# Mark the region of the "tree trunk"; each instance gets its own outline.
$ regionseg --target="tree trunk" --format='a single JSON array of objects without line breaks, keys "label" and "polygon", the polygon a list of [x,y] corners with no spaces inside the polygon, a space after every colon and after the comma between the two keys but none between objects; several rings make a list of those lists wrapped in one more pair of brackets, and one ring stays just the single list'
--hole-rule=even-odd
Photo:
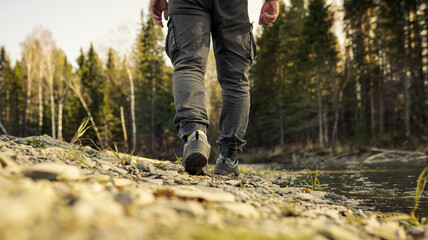
[{"label": "tree trunk", "polygon": [[[403,24],[404,30],[403,46],[405,50],[405,61],[403,67],[404,65],[402,76],[403,74],[403,83],[404,105],[404,118],[405,132],[405,136],[409,138],[411,137],[410,126],[410,98],[409,93],[410,85],[409,74],[410,76],[409,62],[410,50],[408,46],[408,42],[410,41],[410,29],[408,29],[408,25],[407,24]],[[402,9],[404,18],[403,20],[404,22],[408,22],[408,16],[406,11],[405,10],[404,2],[402,2]]]},{"label": "tree trunk", "polygon": [[346,54],[346,67],[347,69],[345,81],[341,87],[338,94],[338,101],[339,102],[335,101],[335,119],[333,128],[332,139],[332,143],[334,144],[337,139],[337,133],[339,117],[339,110],[341,110],[343,115],[343,93],[351,77],[351,65],[349,53],[348,51]]},{"label": "tree trunk", "polygon": [[53,81],[53,73],[52,68],[51,53],[47,53],[47,58],[46,62],[47,66],[47,71],[48,75],[47,77],[49,89],[50,96],[51,114],[52,134],[52,138],[55,139],[56,139],[56,129],[55,110],[54,98]]},{"label": "tree trunk", "polygon": [[379,79],[379,87],[378,91],[379,95],[379,131],[380,133],[384,133],[385,129],[385,108],[384,89],[384,78],[386,74],[385,67],[386,69],[385,62],[385,57],[383,51],[382,51],[380,55],[380,62],[381,60],[380,67],[381,67]]},{"label": "tree trunk", "polygon": [[318,66],[317,73],[317,90],[318,108],[318,116],[319,134],[319,143],[322,148],[324,146],[324,142],[323,125],[323,119],[322,102],[321,89],[321,85],[320,80],[321,82],[320,75],[320,70]]},{"label": "tree trunk", "polygon": [[62,125],[63,109],[63,101],[61,100],[58,104],[58,139],[62,141],[63,140],[62,131]]},{"label": "tree trunk", "polygon": [[127,133],[125,122],[124,111],[123,106],[120,106],[120,110],[121,118],[122,128],[124,137],[125,145],[126,143],[126,148],[130,147],[128,146],[128,142]]},{"label": "tree trunk", "polygon": [[375,134],[375,127],[376,123],[375,114],[376,112],[374,95],[375,90],[374,89],[373,82],[371,82],[370,85],[369,95],[370,107],[371,132],[372,136],[376,135]]},{"label": "tree trunk", "polygon": [[78,86],[71,82],[69,83],[70,87],[75,93],[78,97],[84,108],[85,109],[93,127],[95,132],[101,148],[104,148],[103,143],[103,141],[99,133],[98,127],[97,127],[95,122],[90,111],[88,106],[82,95]]},{"label": "tree trunk", "polygon": [[32,68],[32,63],[27,61],[31,61],[32,60],[28,59],[29,57],[26,58],[27,76],[27,87],[26,106],[24,118],[24,130],[23,135],[27,136],[28,132],[28,125],[30,114],[31,105],[32,89],[32,80],[33,82],[32,75],[33,75]]},{"label": "tree trunk", "polygon": [[324,139],[324,143],[328,145],[329,141],[328,132],[328,104],[326,104],[324,105],[323,114],[323,127]]},{"label": "tree trunk", "polygon": [[155,102],[156,88],[155,70],[155,65],[153,59],[152,62],[152,84],[151,103],[151,152],[154,153],[155,145]]},{"label": "tree trunk", "polygon": [[38,134],[40,134],[42,133],[43,123],[43,94],[42,83],[42,79],[39,79],[38,94],[38,98],[39,104],[38,108],[39,112],[38,131]]},{"label": "tree trunk", "polygon": [[0,129],[2,130],[4,134],[8,135],[8,133],[4,126],[3,125],[1,121],[0,122]]},{"label": "tree trunk", "polygon": [[128,63],[126,59],[125,61],[125,65],[129,79],[130,83],[130,90],[131,94],[130,98],[131,104],[131,112],[132,130],[132,147],[135,151],[136,147],[136,131],[135,112],[135,95],[134,84],[132,74],[128,66]]}]

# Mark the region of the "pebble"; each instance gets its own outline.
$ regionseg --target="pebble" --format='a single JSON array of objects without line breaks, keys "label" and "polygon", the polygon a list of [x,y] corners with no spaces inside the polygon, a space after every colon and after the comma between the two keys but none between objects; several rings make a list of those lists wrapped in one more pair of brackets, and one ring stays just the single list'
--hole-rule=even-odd
[{"label": "pebble", "polygon": [[145,172],[152,172],[156,169],[155,168],[152,163],[149,162],[145,160],[139,160],[141,161],[137,161],[136,165],[137,169],[138,169]]},{"label": "pebble", "polygon": [[294,195],[295,199],[299,199],[303,201],[310,201],[314,200],[314,196],[308,193],[298,193]]},{"label": "pebble", "polygon": [[36,164],[25,168],[23,172],[25,176],[35,179],[46,179],[54,181],[55,180],[69,180],[71,181],[80,179],[81,175],[81,171],[76,167],[63,164],[56,164],[42,163],[40,164]]}]

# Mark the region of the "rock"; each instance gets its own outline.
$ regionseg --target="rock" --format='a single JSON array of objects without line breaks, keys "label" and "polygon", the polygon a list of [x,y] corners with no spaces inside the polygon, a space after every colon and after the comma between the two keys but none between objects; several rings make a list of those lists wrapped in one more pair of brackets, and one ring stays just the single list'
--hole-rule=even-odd
[{"label": "rock", "polygon": [[38,164],[27,167],[23,172],[25,176],[35,179],[47,179],[53,181],[57,180],[58,181],[62,180],[71,181],[80,179],[81,175],[81,171],[77,167],[61,164],[53,164],[41,163],[43,164]]},{"label": "rock", "polygon": [[264,179],[270,181],[274,181],[272,180],[278,179],[278,175],[274,173],[267,173],[269,174],[265,174],[261,177]]},{"label": "rock", "polygon": [[241,186],[241,181],[239,180],[229,180],[225,182],[227,183],[226,184],[234,186]]},{"label": "rock", "polygon": [[314,198],[311,194],[307,193],[297,193],[294,197],[296,198],[294,199],[299,199],[303,201],[312,201]]},{"label": "rock", "polygon": [[324,196],[325,198],[333,200],[335,202],[342,201],[346,201],[347,199],[346,197],[342,196],[332,193],[326,193]]},{"label": "rock", "polygon": [[181,213],[189,215],[193,217],[201,216],[205,211],[204,207],[198,202],[192,201],[187,201],[171,200],[165,202],[165,206],[171,208],[175,210],[179,213]]},{"label": "rock", "polygon": [[139,160],[141,161],[137,161],[136,167],[141,171],[148,172],[153,172],[155,169],[152,163],[149,162],[145,160]]},{"label": "rock", "polygon": [[75,218],[83,222],[83,224],[95,221],[99,224],[103,222],[113,221],[118,218],[123,214],[123,209],[121,205],[110,198],[106,198],[101,195],[93,196],[90,198],[79,199],[73,206],[72,212],[73,212]]},{"label": "rock", "polygon": [[158,185],[163,185],[163,180],[161,179],[157,179],[143,178],[143,181],[153,184]]},{"label": "rock", "polygon": [[198,186],[197,188],[188,186],[190,187],[187,188],[177,189],[172,190],[176,196],[177,196],[183,199],[188,199],[201,200],[209,202],[234,202],[235,200],[235,196],[230,193],[228,193],[218,189],[204,187]]},{"label": "rock", "polygon": [[111,177],[107,175],[99,174],[93,174],[95,175],[91,175],[85,176],[85,178],[83,179],[88,180],[93,180],[99,182],[109,182],[111,179]]},{"label": "rock", "polygon": [[153,226],[157,228],[160,224],[160,227],[173,226],[175,226],[180,220],[178,213],[174,210],[168,207],[167,207],[163,204],[158,204],[154,205],[146,206],[145,208],[141,209],[138,215],[142,222],[151,223],[155,223]]},{"label": "rock", "polygon": [[113,182],[116,187],[120,187],[129,186],[133,184],[135,182],[129,179],[117,178],[113,178]]},{"label": "rock", "polygon": [[212,187],[212,184],[209,182],[203,181],[196,184],[196,185],[204,187]]},{"label": "rock", "polygon": [[3,167],[13,167],[18,165],[8,156],[7,155],[0,152],[0,170]]},{"label": "rock", "polygon": [[324,198],[326,193],[321,191],[312,191],[311,194],[315,197],[320,198]]},{"label": "rock", "polygon": [[370,219],[370,220],[366,222],[366,224],[364,228],[367,232],[375,236],[379,237],[383,239],[406,239],[406,235],[404,229],[396,222],[384,222],[380,223],[374,219]]},{"label": "rock", "polygon": [[115,200],[121,204],[121,205],[126,206],[130,205],[132,203],[132,199],[130,195],[130,193],[126,192],[119,192],[119,193],[115,195]]},{"label": "rock", "polygon": [[182,165],[176,164],[168,164],[165,168],[165,170],[170,171],[177,171],[179,173],[183,173],[184,171],[184,167]]},{"label": "rock", "polygon": [[247,204],[239,203],[225,203],[227,204],[222,204],[221,207],[229,213],[233,215],[245,218],[252,219],[258,219],[259,217],[259,212],[252,206]]},{"label": "rock", "polygon": [[408,232],[413,238],[418,239],[423,239],[428,237],[428,232],[425,232],[425,229],[421,226],[412,226],[407,230]]},{"label": "rock", "polygon": [[357,207],[355,206],[359,205],[359,202],[353,199],[348,199],[345,203],[344,202],[345,206],[352,208],[353,207]]},{"label": "rock", "polygon": [[116,173],[123,175],[127,175],[128,173],[128,171],[124,169],[116,167],[113,167],[111,170]]},{"label": "rock", "polygon": [[138,190],[140,191],[135,191],[132,196],[133,198],[133,204],[137,206],[143,206],[151,204],[155,202],[155,198],[152,192],[147,190]]}]

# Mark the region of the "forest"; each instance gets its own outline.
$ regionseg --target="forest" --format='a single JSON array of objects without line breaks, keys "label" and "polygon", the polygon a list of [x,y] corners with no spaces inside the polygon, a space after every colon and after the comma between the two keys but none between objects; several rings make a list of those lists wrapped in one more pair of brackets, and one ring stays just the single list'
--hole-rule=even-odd
[{"label": "forest", "polygon": [[[279,17],[273,25],[262,27],[256,38],[258,55],[250,71],[251,89],[251,114],[247,134],[248,145],[244,151],[255,152],[277,149],[281,152],[316,150],[338,153],[371,146],[389,148],[424,149],[428,142],[428,8],[426,0],[344,0],[342,9],[333,9],[323,0],[291,0],[288,6],[281,1]],[[92,46],[82,46],[78,59],[68,59],[64,52],[57,47],[49,30],[37,28],[22,41],[22,58],[12,64],[6,48],[1,47],[0,58],[0,133],[18,136],[48,135],[69,142],[73,137],[82,120],[88,117],[92,126],[82,139],[82,144],[104,149],[117,145],[121,151],[162,159],[174,159],[176,153],[181,154],[182,143],[177,139],[177,131],[172,124],[175,111],[172,89],[172,69],[164,52],[165,35],[149,16],[142,13],[140,28],[131,55],[121,55],[111,48],[104,62]],[[207,104],[211,125],[207,133],[213,147],[218,136],[218,125],[221,102],[221,89],[217,82],[214,57],[211,52],[206,74]],[[341,21],[345,40],[342,47],[332,26],[343,15]],[[78,67],[73,67],[72,62],[76,62]]]}]

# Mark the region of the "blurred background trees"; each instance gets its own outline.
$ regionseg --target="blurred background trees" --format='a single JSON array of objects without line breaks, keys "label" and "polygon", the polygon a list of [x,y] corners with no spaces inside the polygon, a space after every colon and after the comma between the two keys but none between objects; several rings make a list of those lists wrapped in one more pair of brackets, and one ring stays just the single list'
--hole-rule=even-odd
[{"label": "blurred background trees", "polygon": [[[249,151],[278,149],[282,152],[313,149],[335,151],[371,146],[405,148],[426,148],[428,140],[428,6],[424,0],[344,0],[341,8],[332,8],[323,0],[290,0],[288,6],[281,2],[281,13],[274,25],[261,27],[256,37],[258,56],[250,72],[252,103],[251,115],[247,135]],[[0,48],[0,132],[18,136],[46,134],[69,142],[83,118],[91,116],[93,126],[81,143],[105,148],[116,144],[120,150],[129,152],[134,148],[137,154],[174,160],[174,151],[181,153],[181,146],[172,123],[175,112],[172,91],[172,69],[167,62],[164,52],[164,36],[162,30],[149,17],[142,14],[140,30],[130,56],[120,56],[114,49],[110,49],[107,56],[99,56],[92,45],[82,48],[78,59],[68,59],[62,50],[57,48],[50,32],[42,27],[35,28],[22,43],[22,58],[15,63],[10,63],[6,48]],[[221,102],[221,90],[217,82],[214,55],[210,53],[206,77],[207,103],[211,125],[208,135],[211,143],[215,146]],[[342,45],[333,26],[340,22],[344,40]],[[78,67],[73,69],[71,61],[76,61]]]}]

